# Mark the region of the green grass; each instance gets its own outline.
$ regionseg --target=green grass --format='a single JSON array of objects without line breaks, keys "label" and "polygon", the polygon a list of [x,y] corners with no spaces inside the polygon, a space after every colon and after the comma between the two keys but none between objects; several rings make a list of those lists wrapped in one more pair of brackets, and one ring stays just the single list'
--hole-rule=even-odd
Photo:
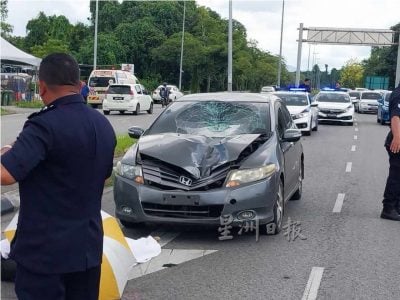
[{"label": "green grass", "polygon": [[117,135],[117,144],[114,153],[114,157],[119,157],[123,156],[130,146],[136,143],[136,139],[133,139],[126,134],[124,135]]},{"label": "green grass", "polygon": [[2,108],[1,109],[1,114],[0,115],[5,115],[12,114],[15,112]]},{"label": "green grass", "polygon": [[42,101],[40,100],[36,100],[32,101],[19,101],[14,103],[14,104],[16,107],[25,108],[42,108],[44,105]]}]

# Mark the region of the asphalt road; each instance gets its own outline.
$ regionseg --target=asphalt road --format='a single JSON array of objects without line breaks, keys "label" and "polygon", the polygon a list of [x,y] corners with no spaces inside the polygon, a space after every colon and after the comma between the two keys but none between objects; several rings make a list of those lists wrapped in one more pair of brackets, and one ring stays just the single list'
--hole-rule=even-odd
[{"label": "asphalt road", "polygon": [[[399,299],[400,291],[399,276],[400,223],[379,219],[383,191],[388,171],[388,159],[382,144],[389,128],[377,124],[375,115],[356,115],[357,120],[355,126],[320,125],[318,132],[302,139],[305,153],[305,176],[302,200],[290,202],[286,209],[286,218],[300,222],[301,233],[307,238],[289,242],[283,234],[276,236],[261,236],[257,243],[254,234],[236,235],[231,241],[218,241],[217,228],[184,227],[155,227],[124,230],[126,236],[136,238],[144,236],[157,229],[168,232],[178,231],[179,235],[162,248],[175,249],[213,249],[217,252],[150,274],[129,281],[122,299],[313,299]],[[103,209],[111,213],[114,209],[112,191],[107,191],[103,198]],[[2,299],[13,299],[12,284],[2,283]],[[126,116],[116,116],[123,125]],[[6,224],[11,215],[2,219],[2,225]],[[147,116],[138,116],[147,121]]]}]

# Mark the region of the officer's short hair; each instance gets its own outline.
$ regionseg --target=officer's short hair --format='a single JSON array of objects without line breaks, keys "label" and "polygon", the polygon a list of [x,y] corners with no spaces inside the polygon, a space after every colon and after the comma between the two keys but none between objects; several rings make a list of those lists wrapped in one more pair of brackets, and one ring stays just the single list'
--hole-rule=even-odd
[{"label": "officer's short hair", "polygon": [[75,59],[71,56],[67,54],[63,53],[54,53],[45,57],[42,61],[40,65],[39,72],[39,80],[44,81],[47,85],[52,86],[57,86],[68,85],[75,86],[80,84],[80,73],[78,64]]}]

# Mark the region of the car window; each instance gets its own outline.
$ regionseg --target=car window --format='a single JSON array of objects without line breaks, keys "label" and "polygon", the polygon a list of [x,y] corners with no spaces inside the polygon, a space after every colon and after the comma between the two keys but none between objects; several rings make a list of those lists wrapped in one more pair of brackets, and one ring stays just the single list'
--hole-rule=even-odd
[{"label": "car window", "polygon": [[381,94],[379,93],[368,92],[364,92],[363,94],[362,92],[361,99],[372,100],[377,100],[382,98]]},{"label": "car window", "polygon": [[268,133],[270,130],[269,105],[266,103],[212,101],[186,102],[174,102],[155,122],[147,132],[147,134],[152,134],[169,133],[167,132],[198,135],[210,137],[225,137],[243,134]]},{"label": "car window", "polygon": [[131,93],[131,89],[130,86],[124,85],[113,85],[108,88],[108,94],[129,94]]},{"label": "car window", "polygon": [[385,100],[383,101],[388,102],[389,102],[390,97],[391,95],[391,91],[389,94],[388,92],[385,96]]},{"label": "car window", "polygon": [[284,114],[281,107],[279,105],[277,116],[277,131],[280,138],[282,138],[284,134],[286,125],[286,122]]},{"label": "car window", "polygon": [[352,97],[357,97],[355,98],[360,99],[360,93],[358,92],[349,92],[349,96]]},{"label": "car window", "polygon": [[280,99],[284,101],[284,103],[288,106],[307,106],[309,103],[306,95],[298,94],[288,93],[286,94],[277,94],[277,95]]},{"label": "car window", "polygon": [[89,80],[89,86],[92,87],[105,87],[109,86],[110,79],[113,83],[115,82],[115,78],[113,77],[91,77]]},{"label": "car window", "polygon": [[142,94],[142,89],[141,91],[140,85],[135,85],[135,89],[138,94]]},{"label": "car window", "polygon": [[346,103],[350,102],[350,96],[346,94],[342,94],[333,92],[329,92],[325,93],[319,93],[316,98],[318,102],[329,102],[342,103]]}]

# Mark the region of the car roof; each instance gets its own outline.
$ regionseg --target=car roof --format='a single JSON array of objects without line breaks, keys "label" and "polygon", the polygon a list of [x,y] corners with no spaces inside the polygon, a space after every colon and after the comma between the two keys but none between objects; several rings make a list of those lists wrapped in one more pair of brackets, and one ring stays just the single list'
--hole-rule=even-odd
[{"label": "car roof", "polygon": [[186,95],[176,100],[175,102],[194,101],[220,101],[241,102],[261,102],[268,103],[272,100],[279,99],[276,96],[267,94],[252,93],[232,92],[218,92],[214,93],[202,93]]},{"label": "car roof", "polygon": [[277,91],[272,93],[276,95],[283,94],[296,94],[307,95],[305,96],[309,95],[309,93],[304,91],[288,91],[280,90],[282,91]]},{"label": "car roof", "polygon": [[342,91],[321,91],[317,94],[338,94],[345,95],[349,96],[348,92]]}]

